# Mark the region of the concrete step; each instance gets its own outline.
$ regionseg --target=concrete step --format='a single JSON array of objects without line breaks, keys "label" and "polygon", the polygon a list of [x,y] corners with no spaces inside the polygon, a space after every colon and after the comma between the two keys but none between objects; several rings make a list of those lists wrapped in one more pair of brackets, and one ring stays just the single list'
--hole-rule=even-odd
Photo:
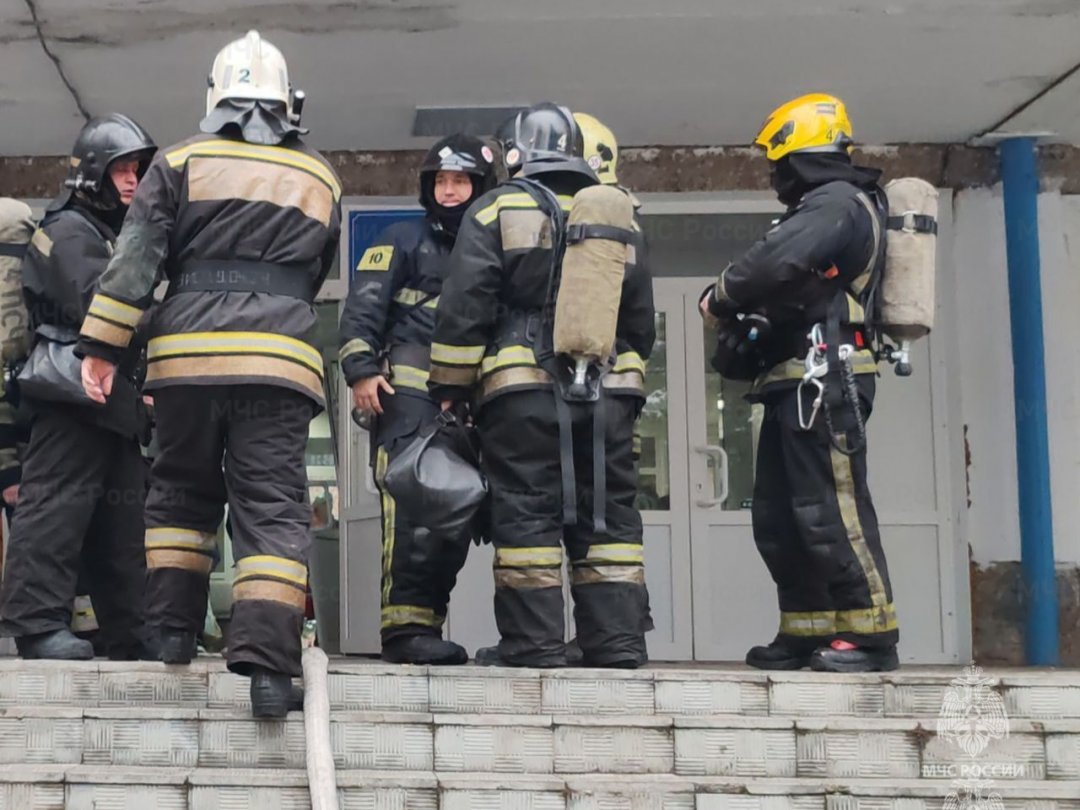
[{"label": "concrete step", "polygon": [[[813,672],[767,673],[730,665],[712,669],[656,666],[633,672],[591,669],[539,670],[501,668],[396,666],[353,659],[335,659],[330,662],[329,691],[333,710],[453,714],[618,715],[732,715],[804,718],[922,718],[938,716],[962,671],[958,668],[912,668],[893,673],[861,675],[833,675]],[[248,705],[247,680],[226,672],[219,657],[202,657],[184,668],[151,663],[0,661],[0,708],[38,705],[94,707],[152,706],[200,709],[244,708]],[[1001,708],[1010,720],[1080,719],[1080,679],[1075,672],[1006,669],[984,672],[983,693],[999,697]]]},{"label": "concrete step", "polygon": [[[828,781],[788,779],[744,780],[709,777],[501,775],[428,771],[341,771],[337,780],[342,810],[610,810],[940,810],[952,797],[970,807],[993,807],[997,810],[1080,810],[1080,782],[1014,782],[977,790],[982,794],[974,798],[966,789],[918,780],[873,781],[857,780]],[[0,810],[147,810],[308,810],[310,805],[304,772],[168,768],[114,768],[27,766],[16,772],[9,768],[0,770]]]},{"label": "concrete step", "polygon": [[[974,757],[951,738],[938,736],[936,719],[865,718],[805,719],[735,716],[460,714],[334,711],[331,716],[331,744],[338,768],[349,770],[437,770],[442,772],[662,774],[751,778],[956,779],[980,775],[999,780],[1080,780],[1080,720],[1012,721],[1006,737],[989,741]],[[304,769],[305,745],[302,714],[294,713],[284,721],[255,720],[243,709],[29,707],[0,709],[0,765],[44,764],[101,766]]]}]

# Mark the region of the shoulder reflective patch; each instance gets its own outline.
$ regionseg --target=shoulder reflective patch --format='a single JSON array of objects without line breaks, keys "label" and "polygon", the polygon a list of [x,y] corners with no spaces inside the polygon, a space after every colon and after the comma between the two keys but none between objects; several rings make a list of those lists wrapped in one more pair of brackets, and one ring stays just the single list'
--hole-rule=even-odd
[{"label": "shoulder reflective patch", "polygon": [[357,271],[385,271],[389,270],[394,250],[393,245],[382,245],[369,247],[362,256],[357,266]]},{"label": "shoulder reflective patch", "polygon": [[34,234],[31,240],[31,245],[39,251],[44,257],[50,257],[53,245],[53,241],[42,229],[38,229]]}]

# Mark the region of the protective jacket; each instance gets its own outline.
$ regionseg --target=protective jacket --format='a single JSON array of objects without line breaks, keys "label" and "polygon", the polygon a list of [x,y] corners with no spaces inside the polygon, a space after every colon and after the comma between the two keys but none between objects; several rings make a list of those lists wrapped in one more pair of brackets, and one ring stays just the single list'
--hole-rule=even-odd
[{"label": "protective jacket", "polygon": [[[478,200],[467,214],[451,258],[452,272],[443,287],[431,356],[431,390],[436,399],[468,400],[476,384],[480,406],[505,392],[551,388],[551,376],[537,365],[534,347],[539,333],[551,272],[552,224],[536,200],[527,192],[512,184],[503,184]],[[616,338],[617,361],[603,380],[608,393],[643,397],[644,367],[656,337],[650,272],[646,266],[644,242],[638,229],[624,278]],[[564,211],[570,211],[573,198],[568,192],[556,194]],[[553,182],[555,192],[572,190],[572,186],[561,189]]]},{"label": "protective jacket", "polygon": [[262,146],[215,135],[196,136],[159,153],[139,186],[108,269],[102,277],[82,329],[80,352],[115,360],[130,341],[137,323],[152,303],[154,289],[163,278],[170,282],[166,299],[152,315],[148,353],[147,390],[172,385],[269,384],[294,389],[323,405],[323,363],[320,353],[305,341],[316,323],[312,300],[335,261],[340,230],[340,183],[333,169],[319,154],[294,137],[280,146]]},{"label": "protective jacket", "polygon": [[399,393],[428,398],[427,385],[431,342],[435,326],[435,314],[454,238],[429,217],[394,224],[382,232],[360,259],[340,323],[340,359],[343,372],[349,386],[362,379],[390,371],[394,388]]},{"label": "protective jacket", "polygon": [[709,303],[717,315],[726,311],[755,312],[766,315],[774,325],[772,335],[762,350],[769,369],[756,380],[755,388],[759,390],[778,384],[795,384],[806,372],[803,360],[809,345],[807,334],[815,324],[826,322],[832,306],[843,329],[841,339],[859,349],[849,359],[856,374],[876,374],[876,363],[863,330],[866,320],[865,302],[878,276],[884,252],[884,224],[887,211],[884,193],[876,184],[877,172],[867,172],[868,182],[862,186],[846,181],[830,181],[807,192],[798,203],[791,207],[767,235],[721,273]]},{"label": "protective jacket", "polygon": [[[109,226],[76,198],[64,208],[47,214],[32,239],[22,266],[23,288],[32,332],[43,326],[59,327],[76,335],[91,304],[95,285],[106,269],[116,242],[116,236]],[[123,350],[117,352],[118,369],[114,380],[112,393],[104,406],[61,406],[68,416],[103,427],[132,438],[146,439],[148,416],[139,391],[146,370],[142,360],[144,342],[140,335],[127,343]]]}]

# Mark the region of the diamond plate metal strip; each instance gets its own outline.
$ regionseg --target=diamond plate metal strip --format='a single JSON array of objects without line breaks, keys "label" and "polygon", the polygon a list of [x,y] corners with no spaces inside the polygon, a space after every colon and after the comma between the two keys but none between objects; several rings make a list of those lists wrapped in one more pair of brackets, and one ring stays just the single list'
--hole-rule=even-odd
[{"label": "diamond plate metal strip", "polygon": [[503,726],[492,727],[474,726],[438,726],[435,731],[435,770],[489,773],[552,773],[554,765],[554,737],[552,728]]},{"label": "diamond plate metal strip", "polygon": [[27,717],[0,717],[0,765],[15,764],[80,764],[83,754],[83,722],[81,718]]},{"label": "diamond plate metal strip", "polygon": [[779,777],[794,777],[796,773],[796,747],[794,730],[723,729],[685,729],[675,728],[675,774],[691,776]]},{"label": "diamond plate metal strip", "polygon": [[596,679],[582,680],[546,678],[541,680],[542,690],[542,714],[655,714],[655,683],[650,680],[614,680]]},{"label": "diamond plate metal strip", "polygon": [[197,764],[199,743],[198,738],[199,729],[197,720],[165,720],[148,718],[127,720],[87,718],[84,722],[84,764],[128,766],[193,767]]},{"label": "diamond plate metal strip", "polygon": [[918,778],[920,774],[920,745],[916,735],[902,732],[845,731],[797,732],[797,774],[800,778]]},{"label": "diamond plate metal strip", "polygon": [[673,729],[604,727],[559,726],[555,730],[555,772],[560,773],[612,773],[625,774],[670,773],[674,767],[675,754]]}]

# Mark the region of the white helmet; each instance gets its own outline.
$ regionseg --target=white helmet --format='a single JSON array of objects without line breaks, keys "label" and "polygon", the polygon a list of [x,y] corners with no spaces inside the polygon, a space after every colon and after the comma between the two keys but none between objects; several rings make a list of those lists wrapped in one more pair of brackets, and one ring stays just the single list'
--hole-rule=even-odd
[{"label": "white helmet", "polygon": [[282,102],[291,118],[292,111],[291,91],[286,61],[278,48],[262,38],[257,31],[251,30],[242,38],[229,43],[216,55],[209,78],[209,88],[207,94],[207,116],[211,113],[221,101],[229,99],[262,100]]}]

